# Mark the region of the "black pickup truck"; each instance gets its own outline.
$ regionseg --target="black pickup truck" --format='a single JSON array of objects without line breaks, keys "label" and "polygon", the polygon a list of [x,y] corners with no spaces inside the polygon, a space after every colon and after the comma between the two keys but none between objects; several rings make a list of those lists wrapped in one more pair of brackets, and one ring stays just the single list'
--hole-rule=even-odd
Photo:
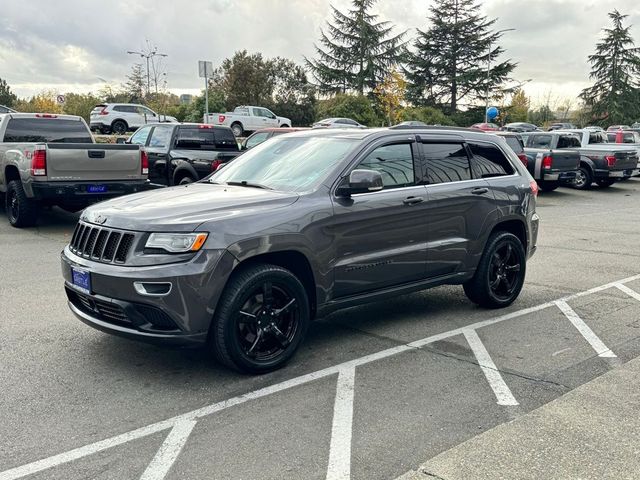
[{"label": "black pickup truck", "polygon": [[609,144],[605,132],[575,129],[567,131],[558,130],[551,132],[535,132],[522,134],[526,147],[538,147],[544,145],[544,148],[557,149],[567,148],[577,150],[580,154],[580,166],[572,186],[578,189],[589,189],[594,182],[603,188],[611,186],[616,182],[632,175],[638,164],[638,155],[635,149],[621,144]]},{"label": "black pickup truck", "polygon": [[[541,148],[525,148],[523,139],[521,133],[516,133],[498,132],[497,135],[503,137],[511,148],[518,156],[535,180],[542,191],[547,192],[557,189],[560,185],[573,183],[579,168],[580,159],[580,155],[577,150],[555,149],[551,149],[544,146]],[[579,140],[573,139],[579,147]]]},{"label": "black pickup truck", "polygon": [[213,172],[221,165],[233,159],[241,153],[235,137],[230,127],[201,124],[177,124],[160,123],[145,125],[136,131],[125,143],[137,144],[145,147],[148,156],[149,166],[149,179],[152,184],[168,186],[191,183],[200,180]]}]

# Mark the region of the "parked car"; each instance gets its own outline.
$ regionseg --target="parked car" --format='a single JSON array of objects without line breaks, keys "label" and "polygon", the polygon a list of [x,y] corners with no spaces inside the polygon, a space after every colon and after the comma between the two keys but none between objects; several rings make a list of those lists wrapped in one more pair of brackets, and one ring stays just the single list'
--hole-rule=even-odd
[{"label": "parked car", "polygon": [[[573,186],[579,189],[589,189],[594,181],[601,187],[609,187],[619,180],[632,175],[638,164],[638,155],[635,149],[623,145],[609,144],[605,133],[587,130],[572,130],[568,131],[559,130],[551,132],[538,132],[523,134],[526,147],[538,147],[548,148],[552,150],[566,148],[577,150],[580,154],[580,165]],[[580,144],[579,148],[577,142],[572,139],[577,139]]]},{"label": "parked car", "polygon": [[575,129],[577,128],[574,124],[570,123],[553,123],[553,124],[549,126],[548,131],[560,130]]},{"label": "parked car", "polygon": [[358,128],[363,129],[367,128],[367,127],[352,119],[348,118],[327,118],[316,122],[312,126],[312,128]]},{"label": "parked car", "polygon": [[637,122],[631,125],[631,129],[640,129],[640,122]]},{"label": "parked car", "polygon": [[404,121],[394,126],[409,126],[414,127],[418,126],[418,127],[422,126],[426,126],[428,125],[424,122],[420,121],[414,121]]},{"label": "parked car", "polygon": [[[542,191],[547,192],[555,190],[563,184],[572,184],[576,177],[580,162],[580,155],[577,150],[559,149],[552,150],[543,145],[534,145],[530,148],[525,148],[521,134],[501,132],[496,134],[506,139],[507,143],[519,157],[539,186]],[[574,137],[569,137],[576,147],[580,146],[578,139]]]},{"label": "parked car", "polygon": [[536,126],[536,125],[524,122],[512,122],[514,123],[509,123],[503,126],[500,130],[520,133],[522,132],[541,131],[540,127]]},{"label": "parked car", "polygon": [[219,113],[213,113],[205,115],[204,123],[218,125],[229,126],[236,137],[242,137],[246,133],[253,132],[263,128],[274,127],[288,128],[292,126],[291,120],[287,118],[277,116],[267,108],[252,106],[237,106],[233,112]]},{"label": "parked car", "polygon": [[93,203],[109,198],[143,190],[148,187],[148,166],[146,153],[137,145],[96,144],[84,120],[79,116],[46,114],[13,113],[0,115],[0,192],[6,192],[6,211],[10,224],[15,227],[27,227],[36,224],[39,207],[43,205],[57,205],[69,211],[77,211]]},{"label": "parked car", "polygon": [[[537,185],[509,147],[498,137],[461,130],[432,129],[428,127],[414,131],[388,129],[336,131],[317,129],[280,136],[250,150],[206,180],[184,186],[159,189],[103,203],[85,210],[62,256],[62,271],[70,309],[80,320],[100,330],[138,340],[177,344],[206,344],[223,364],[245,372],[260,373],[282,367],[300,347],[311,320],[332,311],[443,284],[462,284],[469,300],[486,307],[507,307],[517,298],[524,284],[527,259],[535,252],[539,220],[536,211]],[[123,238],[124,246],[115,258],[83,240],[97,236]]]},{"label": "parked car", "polygon": [[209,175],[221,166],[232,160],[241,153],[235,137],[229,127],[190,123],[178,124],[159,123],[146,125],[134,133],[126,142],[142,146],[147,151],[149,166],[149,179],[152,184],[169,186],[174,185],[181,185],[197,181]]},{"label": "parked car", "polygon": [[477,124],[473,124],[470,128],[485,131],[491,131],[489,132],[499,131],[500,127],[497,124],[493,123],[475,123]]},{"label": "parked car", "polygon": [[112,133],[122,135],[129,131],[134,131],[138,128],[149,123],[165,122],[174,123],[179,122],[175,117],[159,114],[147,107],[139,104],[129,104],[103,103],[95,106],[90,114],[90,127],[92,131],[98,131],[103,134]]},{"label": "parked car", "polygon": [[[622,130],[621,135],[622,133],[622,143],[627,144],[640,144],[640,132],[632,130]],[[607,136],[609,143],[617,143],[618,131],[608,131]]]},{"label": "parked car", "polygon": [[607,128],[607,132],[615,131],[620,130],[627,130],[631,128],[629,125],[612,125]]},{"label": "parked car", "polygon": [[296,127],[294,128],[267,128],[258,130],[244,140],[241,145],[241,150],[247,150],[252,148],[260,144],[269,139],[286,133],[290,133],[298,131],[307,130],[309,127]]},{"label": "parked car", "polygon": [[0,105],[0,114],[7,113],[17,113],[16,111],[6,106],[2,105]]}]

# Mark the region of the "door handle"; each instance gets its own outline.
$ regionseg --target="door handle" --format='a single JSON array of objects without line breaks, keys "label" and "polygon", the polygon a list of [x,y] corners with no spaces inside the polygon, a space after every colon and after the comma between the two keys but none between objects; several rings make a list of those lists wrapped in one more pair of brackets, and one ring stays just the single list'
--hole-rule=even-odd
[{"label": "door handle", "polygon": [[407,198],[403,200],[403,204],[408,205],[412,205],[420,203],[424,201],[424,198],[419,196],[418,197],[410,196],[412,197],[407,197]]},{"label": "door handle", "polygon": [[475,188],[471,190],[471,193],[475,195],[480,195],[488,193],[489,189],[484,187],[479,187],[481,188]]}]

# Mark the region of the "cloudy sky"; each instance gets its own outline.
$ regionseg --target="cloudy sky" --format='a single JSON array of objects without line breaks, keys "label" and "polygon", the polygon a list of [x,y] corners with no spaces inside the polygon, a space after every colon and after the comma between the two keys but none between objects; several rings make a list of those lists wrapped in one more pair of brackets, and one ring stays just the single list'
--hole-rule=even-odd
[{"label": "cloudy sky", "polygon": [[[202,82],[198,77],[197,60],[209,60],[217,64],[238,49],[261,52],[267,56],[284,56],[301,62],[304,56],[313,55],[313,45],[324,22],[330,17],[329,3],[345,11],[350,0],[103,0],[2,0],[2,15],[0,19],[0,74],[19,96],[28,96],[45,89],[61,92],[74,91],[98,91],[108,82],[115,86],[121,83],[136,59],[125,51],[143,49],[147,40],[168,56],[165,61],[169,88],[176,93],[197,93]],[[520,81],[531,80],[524,88],[535,103],[550,94],[557,98],[574,98],[588,82],[587,56],[592,52],[602,27],[608,25],[607,10],[615,7],[628,14],[636,42],[640,45],[640,0],[617,0],[613,2],[598,0],[484,0],[480,3],[485,14],[498,18],[496,29],[516,28],[504,35],[502,42],[508,56],[519,64],[514,76]],[[382,19],[393,21],[399,30],[408,29],[412,36],[416,28],[426,29],[429,0],[379,0],[375,9]]]}]

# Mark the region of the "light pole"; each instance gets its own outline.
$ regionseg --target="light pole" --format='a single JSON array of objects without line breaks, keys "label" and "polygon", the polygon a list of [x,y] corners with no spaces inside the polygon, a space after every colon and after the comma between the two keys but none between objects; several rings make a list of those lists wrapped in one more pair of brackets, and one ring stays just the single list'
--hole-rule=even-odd
[{"label": "light pole", "polygon": [[485,123],[488,123],[488,117],[489,99],[490,79],[491,49],[492,41],[492,37],[507,32],[517,30],[514,28],[507,29],[503,29],[493,33],[489,38],[488,54],[487,63],[487,79],[486,94],[485,117]]},{"label": "light pole", "polygon": [[[146,65],[147,87],[147,96],[150,92],[150,70],[149,63],[152,58],[156,56],[166,57],[169,55],[162,53],[158,53],[156,48],[146,53],[138,51],[127,51],[127,54],[138,55],[141,57],[146,59]],[[157,80],[156,82],[156,90],[157,88]]]}]

